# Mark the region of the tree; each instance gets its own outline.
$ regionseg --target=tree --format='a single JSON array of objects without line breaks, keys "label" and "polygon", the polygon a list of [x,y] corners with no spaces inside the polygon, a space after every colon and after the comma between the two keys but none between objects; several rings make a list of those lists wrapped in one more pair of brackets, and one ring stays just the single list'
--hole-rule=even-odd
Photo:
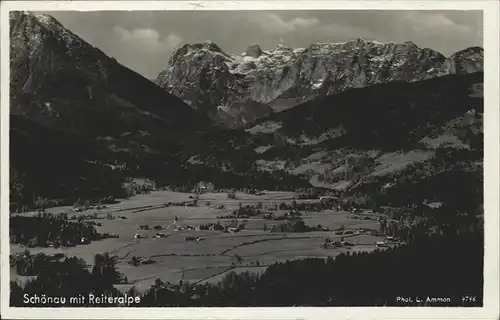
[{"label": "tree", "polygon": [[306,227],[305,222],[301,219],[299,219],[295,221],[292,227],[292,231],[295,232],[304,232],[306,231]]},{"label": "tree", "polygon": [[381,234],[384,234],[386,231],[385,221],[380,221],[379,224],[379,230]]},{"label": "tree", "polygon": [[240,263],[244,260],[243,259],[240,255],[236,254],[234,256],[234,260],[237,261],[235,262],[239,264]]},{"label": "tree", "polygon": [[10,305],[14,307],[22,307],[23,305],[23,289],[20,284],[16,281],[11,281],[10,284]]},{"label": "tree", "polygon": [[160,288],[162,287],[164,283],[163,282],[160,278],[157,278],[155,281],[154,285],[156,288]]},{"label": "tree", "polygon": [[48,207],[48,200],[44,198],[40,197],[38,197],[34,203],[35,207],[43,211]]},{"label": "tree", "polygon": [[22,178],[16,170],[11,167],[9,172],[10,172],[9,184],[10,190],[10,197],[12,202],[19,203],[19,204],[23,202],[23,189],[24,187],[22,182]]},{"label": "tree", "polygon": [[134,287],[136,286],[132,286],[127,292],[127,295],[133,297],[135,297],[140,296],[140,292]]}]

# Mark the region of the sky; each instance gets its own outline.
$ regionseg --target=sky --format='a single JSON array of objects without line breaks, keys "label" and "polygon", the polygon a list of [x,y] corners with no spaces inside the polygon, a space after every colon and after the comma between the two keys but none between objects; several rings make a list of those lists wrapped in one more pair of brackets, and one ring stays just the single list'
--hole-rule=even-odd
[{"label": "sky", "polygon": [[264,50],[272,48],[281,43],[287,46],[298,48],[306,47],[315,42],[340,42],[359,38],[384,42],[400,42],[411,41],[420,47],[427,47],[438,51],[446,56],[471,46],[482,46],[482,11],[421,11],[343,10],[296,11],[197,11],[99,11],[87,12],[65,11],[48,12],[67,28],[124,65],[150,79],[155,78],[158,73],[167,66],[168,59],[176,48],[189,43],[196,43],[211,40],[228,53],[240,53],[253,43],[259,44]]}]

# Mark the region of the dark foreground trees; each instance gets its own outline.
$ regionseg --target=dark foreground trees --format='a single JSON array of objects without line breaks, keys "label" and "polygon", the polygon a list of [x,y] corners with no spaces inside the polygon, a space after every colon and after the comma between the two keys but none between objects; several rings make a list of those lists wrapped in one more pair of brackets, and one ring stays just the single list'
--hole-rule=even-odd
[{"label": "dark foreground trees", "polygon": [[52,243],[63,246],[70,246],[82,243],[82,238],[89,241],[101,238],[94,226],[78,222],[72,222],[68,221],[66,216],[59,216],[51,214],[45,214],[41,214],[33,217],[25,216],[12,216],[9,221],[10,239],[11,243],[17,243],[31,247],[45,247]]},{"label": "dark foreground trees", "polygon": [[[310,259],[272,266],[262,276],[257,283],[254,296],[258,304],[263,306],[306,305],[357,306],[372,305],[398,305],[396,297],[423,297],[428,296],[453,298],[455,304],[460,305],[462,295],[473,295],[482,300],[483,237],[477,234],[465,234],[457,236],[428,238],[410,245],[369,254],[365,253],[357,253],[338,256],[335,260]],[[310,270],[306,274],[303,270]]]},{"label": "dark foreground trees", "polygon": [[[64,306],[81,307],[86,307],[93,306],[88,299],[88,295],[92,293],[97,296],[104,294],[108,296],[118,296],[119,292],[112,285],[120,283],[124,280],[116,268],[116,258],[106,253],[102,255],[98,253],[95,257],[95,264],[90,270],[84,261],[75,257],[70,258],[66,257],[55,259],[45,256],[41,259],[36,260],[39,262],[30,269],[30,275],[35,276],[23,285],[15,281],[11,281],[10,286],[11,290],[10,297],[10,302],[11,306],[20,307],[60,307]],[[26,299],[35,296],[39,297],[52,298],[56,297],[60,298],[58,302],[54,302],[49,299],[35,301],[35,303],[27,302]],[[16,260],[21,261],[25,260],[29,261],[30,257],[38,257],[38,255],[29,255],[29,253],[25,253],[23,259],[19,258]],[[76,298],[86,296],[87,300],[73,300],[70,298]],[[111,304],[101,304],[98,306],[111,306]],[[64,297],[64,303],[61,302]],[[21,262],[23,266],[26,264]]]}]

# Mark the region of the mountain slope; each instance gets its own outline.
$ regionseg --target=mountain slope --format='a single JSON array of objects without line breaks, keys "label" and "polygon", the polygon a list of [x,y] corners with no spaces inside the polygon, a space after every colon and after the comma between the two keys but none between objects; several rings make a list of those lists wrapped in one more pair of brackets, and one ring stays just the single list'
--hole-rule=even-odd
[{"label": "mountain slope", "polygon": [[[397,81],[413,82],[450,74],[482,71],[483,50],[477,47],[465,49],[447,58],[437,52],[427,48],[420,48],[409,41],[402,44],[390,43],[383,43],[359,39],[342,43],[323,43],[313,44],[307,48],[294,49],[280,45],[266,52],[257,45],[252,45],[244,52],[238,55],[229,55],[212,42],[207,42],[200,44],[189,44],[177,49],[169,60],[167,68],[161,71],[155,82],[168,91],[184,100],[196,109],[201,110],[212,118],[232,127],[244,125],[253,119],[267,116],[273,112],[284,110],[316,97],[342,92],[349,89],[366,87],[376,84]],[[263,106],[257,110],[252,104],[257,103],[267,106],[267,111]]]},{"label": "mountain slope", "polygon": [[[95,135],[102,135],[133,127],[136,122],[154,120],[170,126],[178,124],[186,125],[190,123],[199,124],[200,116],[189,108],[179,99],[164,92],[148,80],[121,65],[84,41],[66,29],[56,20],[49,15],[20,12],[12,12],[11,17],[10,35],[11,39],[11,113],[24,116],[38,122],[58,126],[65,130],[76,133],[92,129]],[[121,124],[123,128],[108,126],[110,120],[116,125]]]},{"label": "mountain slope", "polygon": [[328,130],[340,128],[342,132],[335,140],[347,139],[345,143],[351,146],[372,147],[377,147],[389,149],[410,148],[414,147],[419,138],[433,128],[444,124],[455,116],[459,116],[472,109],[482,112],[482,100],[470,96],[473,86],[483,81],[483,76],[481,72],[467,75],[453,75],[412,83],[397,81],[385,84],[381,84],[365,88],[350,90],[339,94],[308,102],[259,121],[256,125],[270,121],[278,122],[282,124],[278,132],[285,132],[291,137],[298,137],[302,134],[314,136],[324,133]]},{"label": "mountain slope", "polygon": [[[121,65],[65,28],[56,20],[49,15],[26,12],[12,12],[10,18],[10,57],[11,69],[10,76],[11,148],[10,152],[12,173],[23,187],[16,201],[32,201],[33,194],[43,197],[100,194],[116,194],[125,175],[158,175],[176,171],[175,166],[165,170],[165,163],[184,147],[182,137],[198,130],[208,130],[211,126],[211,121],[190,108],[179,99],[169,94],[150,81]],[[170,178],[180,179],[179,175]]]},{"label": "mountain slope", "polygon": [[[379,199],[404,202],[410,197],[420,197],[420,201],[437,198],[444,194],[450,199],[451,195],[461,195],[462,199],[470,200],[481,185],[478,181],[482,180],[483,142],[482,116],[483,110],[482,88],[483,74],[479,72],[474,74],[450,75],[413,83],[395,82],[352,90],[308,102],[290,109],[259,120],[254,126],[245,130],[253,138],[240,138],[240,153],[245,153],[245,159],[254,163],[258,170],[274,173],[286,172],[309,180],[312,185],[348,195],[363,194],[372,196],[376,194]],[[468,191],[464,193],[457,189],[467,187]],[[442,189],[438,193],[436,185]]]}]

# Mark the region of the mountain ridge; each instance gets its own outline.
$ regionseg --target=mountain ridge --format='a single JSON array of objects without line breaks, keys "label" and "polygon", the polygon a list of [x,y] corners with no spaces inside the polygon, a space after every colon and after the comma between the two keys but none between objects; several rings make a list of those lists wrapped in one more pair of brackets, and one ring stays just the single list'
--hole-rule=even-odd
[{"label": "mountain ridge", "polygon": [[[155,118],[162,121],[167,125],[173,125],[186,118],[195,121],[203,117],[189,108],[177,97],[165,93],[144,77],[122,65],[65,28],[54,18],[46,14],[26,12],[12,12],[11,17],[10,33],[11,37],[11,65],[12,71],[10,84],[12,100],[11,112],[40,119],[40,115],[47,121],[56,122],[62,115],[74,118],[75,122],[83,119],[85,113],[104,113],[115,107],[118,115],[137,114],[137,105],[143,111],[153,113]],[[78,130],[86,130],[86,126],[91,124],[86,121],[80,124]],[[135,87],[140,88],[142,95],[133,94]],[[185,121],[182,125],[190,124]]]},{"label": "mountain ridge", "polygon": [[[168,62],[167,68],[159,72],[155,82],[169,92],[181,98],[194,108],[206,113],[211,118],[222,122],[231,127],[240,127],[259,118],[267,116],[274,112],[284,110],[316,97],[338,93],[346,90],[399,80],[412,82],[455,73],[471,73],[482,70],[483,50],[478,47],[472,47],[461,50],[447,57],[429,48],[420,48],[411,41],[400,43],[391,42],[387,43],[358,39],[339,43],[315,43],[306,48],[291,48],[280,44],[269,50],[263,50],[256,44],[252,44],[241,54],[227,54],[218,46],[210,41],[194,44],[187,44],[175,50]],[[241,109],[241,103],[245,99],[269,106],[255,114],[251,106]],[[238,108],[233,109],[234,104],[240,104]],[[233,119],[229,123],[225,118]]]},{"label": "mountain ridge", "polygon": [[30,201],[30,194],[36,194],[43,197],[62,196],[72,197],[76,194],[91,196],[99,190],[116,196],[121,187],[121,182],[127,175],[157,176],[161,173],[169,175],[171,180],[188,179],[179,172],[175,154],[184,149],[184,137],[198,130],[210,130],[213,124],[210,120],[149,80],[120,64],[67,29],[50,15],[28,12],[10,12],[10,117],[11,173],[20,179],[24,189],[23,195],[15,201]]}]

